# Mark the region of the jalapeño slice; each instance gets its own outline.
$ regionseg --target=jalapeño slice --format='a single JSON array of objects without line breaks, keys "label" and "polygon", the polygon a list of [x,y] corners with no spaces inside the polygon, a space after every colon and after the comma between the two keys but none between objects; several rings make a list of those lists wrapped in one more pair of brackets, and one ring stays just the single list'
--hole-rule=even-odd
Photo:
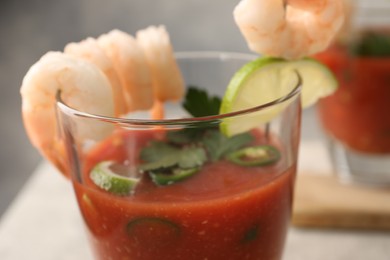
[{"label": "jalape\u00f1o slice", "polygon": [[198,172],[200,168],[198,167],[194,167],[192,168],[185,168],[187,169],[180,168],[176,168],[170,169],[166,171],[150,171],[149,174],[155,184],[164,186],[165,185],[169,185],[186,179],[192,176],[197,172]]},{"label": "jalape\u00f1o slice", "polygon": [[175,241],[179,238],[181,231],[180,226],[170,220],[165,218],[155,217],[139,217],[128,222],[125,228],[128,236],[132,240],[136,242],[147,242],[150,246],[155,247],[165,247],[168,245],[175,245]]},{"label": "jalape\u00f1o slice", "polygon": [[281,156],[279,150],[273,146],[269,145],[257,145],[259,146],[254,146],[243,148],[234,152],[229,154],[227,157],[228,160],[236,164],[243,166],[264,166],[272,164],[278,161]]}]

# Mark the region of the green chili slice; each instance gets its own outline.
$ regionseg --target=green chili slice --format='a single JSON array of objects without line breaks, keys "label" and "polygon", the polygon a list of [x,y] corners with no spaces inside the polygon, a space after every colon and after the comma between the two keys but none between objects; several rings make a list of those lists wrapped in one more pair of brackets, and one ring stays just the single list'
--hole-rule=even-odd
[{"label": "green chili slice", "polygon": [[163,185],[161,186],[173,184],[180,181],[184,180],[192,176],[197,172],[198,172],[200,168],[198,167],[192,167],[194,168],[189,168],[185,169],[181,168],[174,168],[162,171],[163,170],[157,171],[150,171],[149,174],[155,184],[159,185]]},{"label": "green chili slice", "polygon": [[230,153],[227,157],[228,160],[236,164],[243,166],[264,166],[272,164],[278,161],[281,156],[279,150],[273,146],[269,145],[257,145],[259,146],[254,146],[243,148],[234,152]]},{"label": "green chili slice", "polygon": [[252,227],[248,230],[246,232],[240,242],[244,244],[249,243],[255,240],[259,237],[260,230],[259,229],[259,225],[258,227],[257,225]]},{"label": "green chili slice", "polygon": [[170,244],[174,246],[176,240],[180,237],[181,229],[177,224],[170,220],[165,218],[155,217],[139,217],[128,222],[125,228],[128,235],[130,239],[139,243],[147,243],[151,246],[156,247],[166,246]]}]

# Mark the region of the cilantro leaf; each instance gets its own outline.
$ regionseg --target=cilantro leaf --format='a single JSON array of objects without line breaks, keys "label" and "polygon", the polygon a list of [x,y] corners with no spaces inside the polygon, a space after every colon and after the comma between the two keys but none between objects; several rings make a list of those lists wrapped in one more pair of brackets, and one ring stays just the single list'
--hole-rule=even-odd
[{"label": "cilantro leaf", "polygon": [[181,145],[192,143],[195,143],[200,141],[204,132],[203,131],[202,129],[196,128],[187,128],[177,131],[169,131],[167,134],[168,141],[174,144]]},{"label": "cilantro leaf", "polygon": [[229,138],[225,145],[225,149],[224,155],[225,155],[239,149],[248,144],[254,141],[254,137],[249,133],[243,133],[230,137],[232,138]]},{"label": "cilantro leaf", "polygon": [[[252,142],[254,138],[250,133],[245,133],[228,138],[219,131],[217,121],[204,121],[196,123],[178,131],[167,131],[167,140],[163,141],[153,141],[141,150],[140,157],[145,163],[140,165],[138,169],[149,172],[152,179],[160,178],[165,182],[170,183],[178,180],[176,173],[185,173],[184,175],[180,174],[178,176],[188,176],[192,175],[196,172],[208,161],[216,161],[241,148]],[[215,115],[219,113],[221,101],[218,97],[209,97],[206,91],[198,89],[194,87],[189,87],[183,106],[192,116],[197,117]]]},{"label": "cilantro leaf", "polygon": [[207,157],[204,149],[199,147],[187,147],[181,150],[178,166],[181,168],[185,168],[183,169],[191,168],[203,165],[207,160]]},{"label": "cilantro leaf", "polygon": [[162,155],[166,155],[178,153],[178,149],[164,142],[158,141],[152,141],[150,144],[142,149],[140,155],[142,160],[146,162],[151,162],[158,161],[161,157]]},{"label": "cilantro leaf", "polygon": [[239,134],[229,138],[224,135],[218,131],[211,131],[206,134],[203,143],[212,161],[216,161],[230,153],[241,148],[246,145],[253,141],[253,136],[248,133]]},{"label": "cilantro leaf", "polygon": [[185,101],[183,102],[183,106],[192,116],[197,117],[207,116],[219,114],[219,110],[221,105],[221,99],[218,97],[209,97],[207,91],[199,89],[195,87],[189,87],[189,88],[186,94]]},{"label": "cilantro leaf", "polygon": [[218,160],[221,156],[223,152],[223,150],[221,146],[221,144],[225,143],[227,139],[227,137],[223,135],[216,131],[211,131],[213,132],[208,133],[205,138],[204,137],[203,143],[212,161],[214,161]]},{"label": "cilantro leaf", "polygon": [[141,159],[147,163],[140,165],[140,169],[144,171],[148,171],[175,167],[184,168],[191,168],[203,165],[207,158],[206,154],[203,148],[199,147],[185,147],[180,149],[163,142],[152,142],[149,146],[144,148],[141,152]]},{"label": "cilantro leaf", "polygon": [[369,32],[365,34],[364,34],[362,39],[352,46],[352,53],[357,55],[360,56],[389,56],[390,54],[390,37],[387,35],[373,32]]}]

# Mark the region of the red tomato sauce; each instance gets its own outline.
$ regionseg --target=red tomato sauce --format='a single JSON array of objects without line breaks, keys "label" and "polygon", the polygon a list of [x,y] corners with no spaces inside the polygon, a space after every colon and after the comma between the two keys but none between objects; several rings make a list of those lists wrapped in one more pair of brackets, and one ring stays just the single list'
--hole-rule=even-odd
[{"label": "red tomato sauce", "polygon": [[[124,197],[114,195],[99,189],[88,180],[87,173],[85,177],[85,184],[73,182],[82,214],[89,231],[90,239],[96,258],[100,260],[106,259],[179,260],[204,259],[212,260],[245,259],[255,259],[272,260],[281,259],[283,248],[291,211],[293,188],[296,165],[287,168],[285,160],[281,160],[274,165],[263,167],[244,167],[225,161],[220,161],[206,164],[200,172],[190,178],[168,186],[157,186],[148,178],[143,177],[134,194]],[[104,160],[115,160],[122,162],[132,156],[136,165],[139,161],[137,154],[150,139],[161,138],[161,133],[130,132],[111,137],[91,151],[85,158],[84,168],[86,173],[98,162]]]},{"label": "red tomato sauce", "polygon": [[368,153],[390,153],[390,58],[380,57],[351,57],[344,48],[335,46],[327,51],[316,56],[321,61],[327,65],[334,73],[339,82],[339,89],[332,95],[321,100],[318,105],[319,116],[325,131],[348,147],[355,150]]}]

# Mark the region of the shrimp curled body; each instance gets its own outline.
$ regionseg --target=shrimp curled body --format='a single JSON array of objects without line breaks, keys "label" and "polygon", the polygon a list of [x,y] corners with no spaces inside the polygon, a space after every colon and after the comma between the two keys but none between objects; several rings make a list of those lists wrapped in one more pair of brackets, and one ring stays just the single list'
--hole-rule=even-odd
[{"label": "shrimp curled body", "polygon": [[136,35],[136,39],[138,44],[144,53],[151,72],[153,85],[154,99],[154,105],[152,111],[152,117],[156,119],[161,119],[164,117],[163,113],[162,104],[167,101],[178,101],[184,94],[184,79],[183,79],[175,59],[172,46],[170,42],[169,35],[164,26],[150,26],[148,28],[138,31]]},{"label": "shrimp curled body", "polygon": [[288,59],[296,59],[319,52],[327,48],[342,25],[344,20],[343,4],[341,0],[242,0],[236,7],[234,11],[234,17],[236,22],[248,44],[249,48],[253,51],[263,55],[282,57]]},{"label": "shrimp curled body", "polygon": [[[63,144],[60,140],[57,125],[55,105],[57,92],[61,90],[61,98],[68,105],[73,108],[93,114],[112,116],[114,115],[114,104],[111,86],[107,78],[99,68],[91,63],[60,52],[48,52],[37,62],[28,71],[23,80],[21,88],[22,104],[22,114],[25,127],[28,135],[33,145],[50,161],[65,175],[64,150]],[[87,128],[84,126],[85,135],[101,134],[99,129]]]},{"label": "shrimp curled body", "polygon": [[110,58],[119,77],[123,90],[123,94],[126,98],[128,107],[128,111],[133,111],[150,109],[153,104],[153,91],[151,73],[144,55],[141,49],[134,38],[134,37],[120,30],[113,30],[108,33],[100,36],[97,40],[100,47],[105,51],[106,55]]},{"label": "shrimp curled body", "polygon": [[96,65],[104,73],[111,84],[113,96],[114,96],[115,114],[117,116],[121,116],[127,113],[128,109],[126,105],[126,100],[124,99],[122,87],[120,83],[119,78],[112,62],[107,56],[102,48],[101,49],[96,40],[92,38],[88,38],[78,43],[73,42],[66,45],[64,49],[64,53],[69,54],[78,58],[84,59]]},{"label": "shrimp curled body", "polygon": [[[163,103],[167,101],[177,101],[184,95],[184,83],[173,53],[168,34],[163,26],[159,27],[150,27],[137,33],[137,39],[127,33],[117,30],[113,30],[95,39],[88,38],[80,42],[71,43],[66,46],[64,52],[49,52],[31,67],[25,76],[21,88],[23,121],[30,140],[35,147],[64,174],[68,175],[65,159],[65,143],[59,132],[55,106],[56,95],[60,90],[62,102],[77,110],[91,114],[106,116],[126,116],[130,113],[135,111],[152,109],[152,118],[162,120],[164,113]],[[77,143],[82,144],[86,141],[97,141],[113,131],[111,124],[101,124],[74,118],[71,125],[77,132]]]}]

